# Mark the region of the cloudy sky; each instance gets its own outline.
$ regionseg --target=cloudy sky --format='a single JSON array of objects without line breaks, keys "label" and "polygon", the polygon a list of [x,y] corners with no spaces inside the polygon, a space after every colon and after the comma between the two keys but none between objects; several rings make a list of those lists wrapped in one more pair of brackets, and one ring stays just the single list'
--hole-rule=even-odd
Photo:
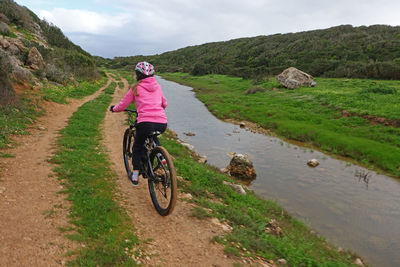
[{"label": "cloudy sky", "polygon": [[59,27],[70,40],[92,54],[112,58],[116,56],[147,55],[160,54],[164,52],[178,49],[183,47],[217,41],[224,41],[237,38],[321,29],[344,24],[350,24],[354,26],[381,24],[400,26],[400,0],[311,0],[217,0],[111,0],[15,0],[18,4],[26,6],[37,14],[40,18],[45,19]]}]

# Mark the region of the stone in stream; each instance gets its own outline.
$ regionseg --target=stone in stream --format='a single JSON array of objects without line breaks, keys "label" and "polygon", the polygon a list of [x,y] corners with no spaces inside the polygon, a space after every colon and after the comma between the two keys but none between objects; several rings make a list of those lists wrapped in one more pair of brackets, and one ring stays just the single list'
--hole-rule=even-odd
[{"label": "stone in stream", "polygon": [[319,164],[318,160],[314,159],[312,159],[308,161],[307,164],[308,166],[313,167],[317,167]]},{"label": "stone in stream", "polygon": [[199,163],[203,164],[207,163],[207,157],[205,156],[200,156],[198,160]]},{"label": "stone in stream", "polygon": [[232,158],[227,168],[229,170],[229,174],[232,176],[241,180],[248,181],[254,180],[256,177],[256,172],[254,168],[253,163],[249,160],[247,155],[239,154],[234,153]]}]

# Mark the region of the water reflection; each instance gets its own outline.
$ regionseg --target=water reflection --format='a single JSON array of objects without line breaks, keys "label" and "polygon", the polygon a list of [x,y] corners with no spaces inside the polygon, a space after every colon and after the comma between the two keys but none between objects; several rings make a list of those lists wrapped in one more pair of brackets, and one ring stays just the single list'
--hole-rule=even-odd
[{"label": "water reflection", "polygon": [[[195,146],[200,155],[206,155],[210,164],[224,169],[230,161],[229,152],[247,154],[254,164],[258,177],[251,185],[251,189],[264,198],[275,200],[292,214],[302,219],[316,231],[338,245],[355,251],[372,264],[378,266],[400,266],[400,193],[400,184],[397,180],[327,156],[322,153],[283,142],[280,139],[250,132],[238,126],[220,121],[210,114],[203,104],[197,100],[189,87],[159,79],[169,103],[167,110],[169,127],[178,133],[179,138]],[[307,161],[313,158],[317,159],[321,164],[315,168],[307,167]],[[192,132],[196,136],[188,136],[183,133]]]}]

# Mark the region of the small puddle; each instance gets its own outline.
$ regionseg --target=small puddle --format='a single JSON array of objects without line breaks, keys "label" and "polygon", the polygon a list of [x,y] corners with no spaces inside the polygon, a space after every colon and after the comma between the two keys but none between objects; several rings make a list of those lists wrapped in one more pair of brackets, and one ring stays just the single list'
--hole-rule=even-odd
[{"label": "small puddle", "polygon": [[[274,200],[289,212],[309,225],[312,229],[340,247],[354,251],[375,266],[391,267],[400,266],[400,181],[365,169],[347,162],[332,158],[322,153],[287,143],[277,138],[251,132],[236,125],[224,122],[215,118],[195,96],[191,88],[157,77],[162,87],[169,104],[167,110],[169,128],[175,131],[180,139],[195,146],[200,155],[206,155],[210,164],[224,169],[230,162],[229,152],[248,154],[254,164],[258,178],[251,183],[250,188],[263,198]],[[317,159],[321,164],[315,168],[307,167],[307,161],[313,158]],[[187,132],[195,133],[195,136],[186,136]]]}]

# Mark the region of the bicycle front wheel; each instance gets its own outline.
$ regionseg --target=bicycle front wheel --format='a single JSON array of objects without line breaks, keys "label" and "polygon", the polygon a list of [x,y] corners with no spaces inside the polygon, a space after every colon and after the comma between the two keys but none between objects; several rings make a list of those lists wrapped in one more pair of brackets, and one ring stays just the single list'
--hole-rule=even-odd
[{"label": "bicycle front wheel", "polygon": [[125,168],[129,179],[129,175],[133,172],[132,155],[133,144],[135,136],[135,131],[129,128],[125,131],[123,139],[123,156]]},{"label": "bicycle front wheel", "polygon": [[152,167],[154,177],[148,179],[148,185],[151,198],[155,208],[160,215],[165,216],[171,214],[175,206],[177,197],[177,186],[176,173],[174,165],[170,155],[169,154],[166,149],[160,146],[157,146],[151,151],[150,156],[150,160]]}]

